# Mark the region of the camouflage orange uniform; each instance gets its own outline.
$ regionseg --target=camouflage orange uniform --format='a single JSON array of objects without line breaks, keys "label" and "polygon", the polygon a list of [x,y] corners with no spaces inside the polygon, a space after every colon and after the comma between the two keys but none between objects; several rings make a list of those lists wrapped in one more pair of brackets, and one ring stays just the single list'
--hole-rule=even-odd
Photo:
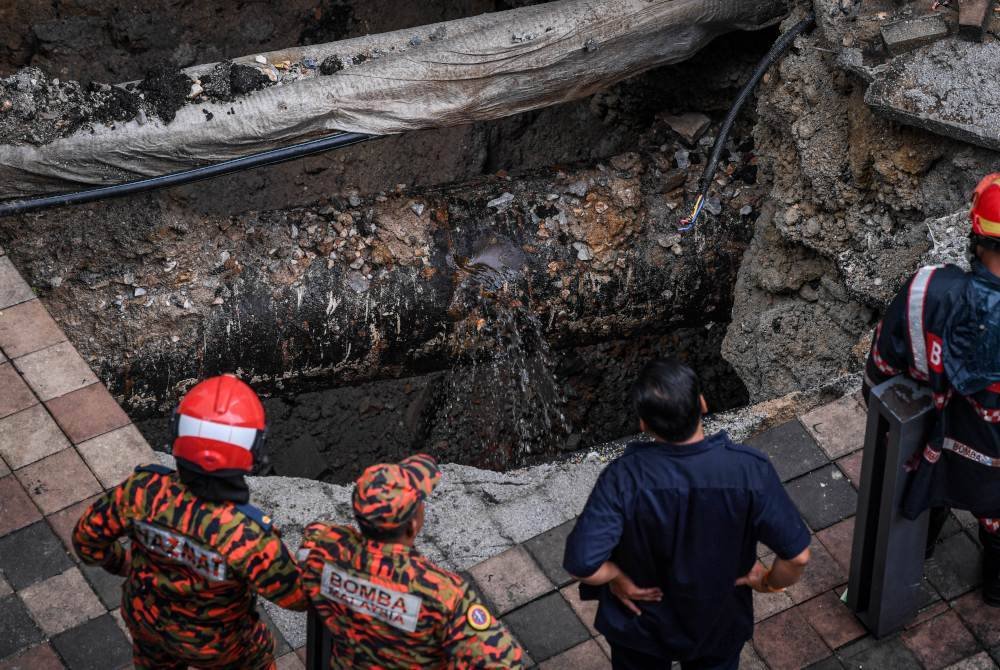
[{"label": "camouflage orange uniform", "polygon": [[[332,636],[331,668],[421,669],[432,668],[523,668],[523,652],[500,621],[493,617],[470,586],[460,576],[438,567],[407,543],[374,540],[353,528],[315,523],[306,528],[299,558],[304,590]],[[356,484],[353,507],[360,526],[370,535],[397,529],[410,520],[441,477],[433,458],[420,454],[395,465],[379,465],[368,468]]]},{"label": "camouflage orange uniform", "polygon": [[[171,469],[147,465],[93,503],[78,522],[73,537],[74,549],[85,563],[101,565],[110,572],[128,577],[123,586],[122,614],[133,638],[134,665],[138,669],[182,669],[190,665],[202,668],[244,670],[274,667],[272,635],[255,611],[256,592],[286,609],[305,609],[306,603],[298,578],[297,566],[267,517],[253,506],[202,500],[192,494]],[[131,539],[130,557],[117,539],[126,536]]]}]

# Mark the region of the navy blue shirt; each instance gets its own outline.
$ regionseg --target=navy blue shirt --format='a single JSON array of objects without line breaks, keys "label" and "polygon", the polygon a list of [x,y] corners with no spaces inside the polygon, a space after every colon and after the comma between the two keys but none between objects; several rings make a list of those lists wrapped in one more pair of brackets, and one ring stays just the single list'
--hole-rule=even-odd
[{"label": "navy blue shirt", "polygon": [[611,643],[677,661],[736,653],[753,632],[752,589],[733,585],[737,579],[750,571],[756,559],[756,543],[762,542],[783,559],[792,559],[809,546],[810,534],[767,457],[753,448],[733,443],[724,431],[693,444],[677,445],[660,442],[633,443],[602,472],[567,542],[563,567],[578,578],[592,575],[607,560],[613,560],[639,587],[660,587],[665,595],[660,603],[637,603],[644,613],[638,617],[625,608],[606,585],[596,590],[600,603],[595,626]]}]

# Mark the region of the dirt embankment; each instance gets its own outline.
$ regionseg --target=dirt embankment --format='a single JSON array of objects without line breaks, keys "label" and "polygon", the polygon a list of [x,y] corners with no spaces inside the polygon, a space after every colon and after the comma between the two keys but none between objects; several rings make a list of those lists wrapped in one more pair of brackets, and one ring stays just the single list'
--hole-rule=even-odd
[{"label": "dirt embankment", "polygon": [[762,178],[770,183],[770,203],[757,221],[755,234],[739,274],[732,321],[723,348],[724,356],[735,366],[754,399],[762,400],[812,386],[860,367],[867,352],[867,339],[885,304],[917,266],[928,247],[926,220],[967,207],[970,192],[982,175],[997,167],[998,154],[923,131],[895,124],[875,115],[864,102],[865,82],[844,70],[837,62],[837,51],[846,44],[876,54],[880,41],[878,7],[858,7],[819,0],[815,1],[820,28],[805,39],[765,79],[760,91],[755,135],[762,164]]}]

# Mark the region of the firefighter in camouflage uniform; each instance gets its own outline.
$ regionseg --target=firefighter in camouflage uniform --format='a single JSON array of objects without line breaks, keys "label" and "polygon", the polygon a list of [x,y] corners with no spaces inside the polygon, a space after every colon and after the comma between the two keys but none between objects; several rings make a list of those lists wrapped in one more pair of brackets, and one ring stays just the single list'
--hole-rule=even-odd
[{"label": "firefighter in camouflage uniform", "polygon": [[971,511],[980,519],[979,537],[984,546],[983,575],[983,597],[988,604],[1000,607],[1000,173],[984,177],[975,192],[971,213],[971,272],[954,265],[921,267],[895,298],[877,328],[866,368],[866,389],[903,373],[931,389],[939,413],[931,437],[908,483],[903,502],[903,514],[912,519],[931,508],[927,555],[931,554],[950,507]]},{"label": "firefighter in camouflage uniform", "polygon": [[[225,375],[198,383],[182,400],[173,418],[176,472],[162,466],[144,466],[92,504],[78,522],[73,537],[75,551],[86,564],[100,565],[113,574],[124,576],[122,614],[133,639],[134,666],[139,670],[182,670],[190,666],[209,669],[255,670],[274,667],[274,638],[255,610],[256,593],[285,608],[300,610],[307,608],[296,565],[267,516],[247,503],[249,494],[244,478],[259,458],[265,430],[264,409],[256,394],[236,377]],[[127,552],[117,540],[125,536],[131,541]]]},{"label": "firefighter in camouflage uniform", "polygon": [[413,543],[424,522],[424,502],[442,476],[433,457],[418,454],[397,464],[382,464],[369,467],[357,481],[352,504],[360,529],[316,523],[307,527],[299,557],[304,591],[332,635],[331,668],[425,669],[442,668],[523,668],[523,652],[500,621],[495,619],[469,585],[459,576],[434,565],[414,548]]}]

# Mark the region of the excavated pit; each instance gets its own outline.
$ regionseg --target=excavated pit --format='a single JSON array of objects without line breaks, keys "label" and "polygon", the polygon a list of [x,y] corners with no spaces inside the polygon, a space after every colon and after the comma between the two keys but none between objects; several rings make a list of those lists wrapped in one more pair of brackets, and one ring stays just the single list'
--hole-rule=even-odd
[{"label": "excavated pit", "polygon": [[[721,38],[687,63],[658,69],[582,101],[489,123],[403,135],[330,154],[140,197],[0,220],[0,242],[77,346],[157,449],[166,444],[169,410],[196,378],[235,370],[267,396],[270,464],[266,473],[346,482],[369,463],[424,449],[447,461],[501,469],[558,457],[635,432],[626,393],[642,364],[658,355],[678,355],[697,368],[713,411],[746,405],[749,393],[720,352],[732,312],[737,273],[765,199],[754,148],[754,104],[748,105],[727,146],[708,215],[693,234],[680,236],[674,226],[689,206],[718,124],[743,81],[777,34],[770,30]],[[121,16],[100,30],[80,17],[47,18],[32,47],[12,41],[0,70],[43,65],[42,77],[142,78],[165,59],[178,66],[242,54],[245,44],[207,48],[211,25],[192,26],[169,0],[153,8],[170,30],[186,35],[173,54],[159,40],[120,54],[115,29],[142,31],[143,23]],[[407,8],[396,24],[383,16],[344,20],[334,29],[327,14],[308,27],[288,16],[303,9],[294,3],[260,4],[273,14],[272,29],[254,48],[297,43],[307,30],[313,41],[414,25],[509,5],[468,1]],[[704,136],[686,142],[665,115],[705,113],[713,120]],[[107,47],[101,62],[78,67],[65,49],[86,36]],[[339,1],[326,8],[342,18],[367,11]]]}]

